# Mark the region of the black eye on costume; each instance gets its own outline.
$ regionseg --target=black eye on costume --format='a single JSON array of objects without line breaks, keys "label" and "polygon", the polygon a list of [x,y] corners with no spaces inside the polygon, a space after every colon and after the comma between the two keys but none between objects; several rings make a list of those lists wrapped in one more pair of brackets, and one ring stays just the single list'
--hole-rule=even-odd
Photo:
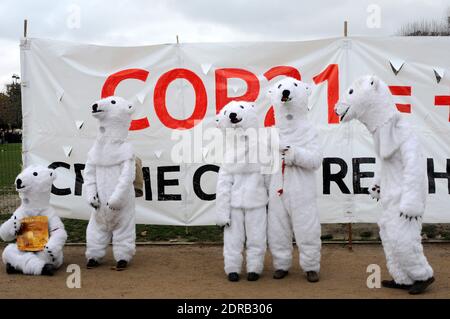
[{"label": "black eye on costume", "polygon": [[297,87],[298,86],[297,83],[293,83],[295,84],[293,85]]},{"label": "black eye on costume", "polygon": [[353,93],[353,89],[350,89],[349,92],[349,94],[352,94]]},{"label": "black eye on costume", "polygon": [[111,104],[116,104],[116,102],[117,101],[113,100],[112,99]]},{"label": "black eye on costume", "polygon": [[278,88],[279,90],[282,86],[282,84],[279,84]]},{"label": "black eye on costume", "polygon": [[37,172],[33,172],[34,177],[35,176],[38,176],[38,173]]},{"label": "black eye on costume", "polygon": [[374,81],[371,81],[371,85],[375,84],[374,83]]},{"label": "black eye on costume", "polygon": [[51,176],[54,174],[51,172],[50,175]]},{"label": "black eye on costume", "polygon": [[244,106],[240,105],[240,108],[243,109],[244,109]]}]

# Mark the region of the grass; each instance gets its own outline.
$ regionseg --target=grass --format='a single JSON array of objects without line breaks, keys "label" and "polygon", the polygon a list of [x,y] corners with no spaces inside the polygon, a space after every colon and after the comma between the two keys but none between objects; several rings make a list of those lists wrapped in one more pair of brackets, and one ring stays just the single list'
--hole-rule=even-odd
[{"label": "grass", "polygon": [[423,225],[422,232],[426,234],[428,238],[432,238],[431,239],[435,238],[438,234],[438,229],[436,225],[432,224],[427,224],[429,225]]},{"label": "grass", "polygon": [[[141,242],[195,242],[204,243],[208,242],[221,243],[223,240],[223,232],[218,226],[191,226],[187,227],[183,226],[149,225],[138,224],[136,227],[136,241]],[[84,243],[88,221],[62,218],[68,235],[67,243]],[[432,224],[424,224],[425,229],[430,228],[436,232],[435,236],[427,238],[435,238],[437,234],[440,240],[450,240],[450,224],[439,224],[439,226]],[[332,229],[329,224],[327,232],[320,237],[325,241],[346,240],[346,237],[339,236],[338,230],[343,224],[334,224]],[[376,240],[380,241],[380,237],[374,237],[373,232],[369,230],[359,232],[359,237],[355,233],[354,240],[362,240],[367,241]],[[0,224],[10,218],[11,214],[0,214]],[[374,229],[378,226],[373,225]],[[367,225],[363,226],[367,229]]]},{"label": "grass", "polygon": [[[136,227],[136,241],[140,242],[157,241],[186,242],[222,242],[222,230],[216,226],[190,226],[192,227],[176,226],[150,225],[137,224]],[[85,242],[85,234],[88,222],[89,221],[70,219],[63,219],[63,222],[69,235],[68,242]]]},{"label": "grass", "polygon": [[13,144],[0,144],[0,188],[11,188],[14,192],[14,188],[12,186],[16,177],[21,170],[21,162],[22,164],[21,155],[21,143],[15,143]]},{"label": "grass", "polygon": [[[184,242],[221,242],[223,238],[222,235],[222,230],[216,226],[190,226],[192,227],[176,226],[150,225],[137,224],[136,227],[136,241],[140,242],[157,241]],[[68,243],[84,243],[88,221],[62,218],[62,220],[68,234]],[[10,218],[11,214],[0,214],[0,224]]]},{"label": "grass", "polygon": [[363,238],[371,238],[373,235],[374,234],[370,231],[364,231],[360,233],[360,237]]}]

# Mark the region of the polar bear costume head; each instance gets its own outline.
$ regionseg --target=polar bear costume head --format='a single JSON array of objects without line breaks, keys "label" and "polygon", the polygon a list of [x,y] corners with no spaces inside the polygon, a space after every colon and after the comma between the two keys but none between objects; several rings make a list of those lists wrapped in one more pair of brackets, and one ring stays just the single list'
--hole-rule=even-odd
[{"label": "polar bear costume head", "polygon": [[44,166],[36,165],[31,165],[24,169],[16,178],[15,183],[17,192],[18,192],[24,206],[38,208],[43,208],[48,207],[52,185],[56,177],[55,171]]},{"label": "polar bear costume head", "polygon": [[372,133],[379,127],[399,113],[394,104],[391,94],[387,85],[376,76],[369,75],[361,77],[354,81],[340,99],[339,103],[336,104],[335,111],[340,118],[340,122],[347,122],[353,119],[356,119],[363,123],[368,129]]},{"label": "polar bear costume head", "polygon": [[296,122],[300,119],[305,118],[309,110],[308,105],[308,100],[312,90],[310,85],[291,77],[287,77],[275,83],[268,91],[268,95],[274,107],[275,117],[278,127],[287,127]]},{"label": "polar bear costume head", "polygon": [[134,111],[132,103],[121,97],[116,96],[112,96],[100,100],[96,102],[91,106],[91,110],[93,117],[97,119],[99,124],[97,137],[94,145],[90,150],[88,154],[88,159],[92,164],[105,166],[116,165],[122,162],[134,158],[134,152],[131,145],[126,140],[131,122],[131,116]]},{"label": "polar bear costume head", "polygon": [[400,145],[407,137],[404,133],[405,131],[397,128],[403,125],[401,122],[401,116],[394,103],[388,86],[381,80],[377,77],[372,75],[367,75],[361,77],[354,81],[341,98],[335,107],[335,112],[340,118],[340,122],[347,122],[355,119],[363,123],[372,134],[374,138],[375,150],[382,158],[389,158],[398,149]]},{"label": "polar bear costume head", "polygon": [[255,105],[253,103],[241,101],[231,101],[216,115],[216,123],[217,127],[225,132],[224,138],[225,146],[223,149],[223,158],[221,167],[226,171],[233,173],[254,172],[260,169],[258,154],[258,147],[262,147],[259,135],[259,130],[258,118]]},{"label": "polar bear costume head", "polygon": [[236,129],[241,129],[245,130],[251,128],[258,128],[258,119],[255,107],[253,103],[241,101],[232,101],[223,107],[223,109],[217,114],[216,119],[217,128],[225,129],[229,128]]},{"label": "polar bear costume head", "polygon": [[122,140],[126,139],[131,121],[131,116],[134,111],[133,104],[121,97],[115,96],[111,96],[97,101],[92,105],[91,109],[93,117],[97,119],[99,123],[99,136],[102,137]]}]

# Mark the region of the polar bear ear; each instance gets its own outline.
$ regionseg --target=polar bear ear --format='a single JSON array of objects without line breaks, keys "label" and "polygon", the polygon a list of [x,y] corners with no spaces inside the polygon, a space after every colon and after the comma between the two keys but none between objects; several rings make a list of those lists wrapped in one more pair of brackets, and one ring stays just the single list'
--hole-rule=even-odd
[{"label": "polar bear ear", "polygon": [[133,114],[134,112],[134,106],[131,104],[130,103],[127,107],[127,110],[128,114]]},{"label": "polar bear ear", "polygon": [[306,83],[305,84],[305,89],[308,97],[311,96],[312,92],[312,88],[311,85],[310,85]]},{"label": "polar bear ear", "polygon": [[49,174],[53,181],[54,180],[55,180],[57,176],[56,171],[53,169],[49,169]]},{"label": "polar bear ear", "polygon": [[378,89],[379,85],[379,79],[375,76],[370,76],[369,79],[369,84],[376,90]]}]

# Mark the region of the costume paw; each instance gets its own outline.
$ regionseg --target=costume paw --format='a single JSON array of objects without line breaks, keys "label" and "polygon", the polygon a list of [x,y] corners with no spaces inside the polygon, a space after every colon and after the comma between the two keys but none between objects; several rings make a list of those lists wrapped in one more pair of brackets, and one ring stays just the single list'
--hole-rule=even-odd
[{"label": "costume paw", "polygon": [[401,218],[405,218],[405,220],[410,221],[420,221],[422,218],[422,216],[415,216],[406,214],[402,212],[400,212],[399,217]]},{"label": "costume paw", "polygon": [[56,260],[55,255],[57,252],[57,248],[52,246],[48,244],[44,247],[44,251],[52,262],[55,262]]},{"label": "costume paw", "polygon": [[283,158],[285,165],[289,165],[287,166],[293,165],[294,159],[294,153],[290,150],[288,149],[286,152],[282,153],[283,157]]},{"label": "costume paw", "polygon": [[107,202],[107,207],[112,210],[120,210],[122,207],[122,203],[120,201],[113,198],[109,198],[111,199]]},{"label": "costume paw", "polygon": [[229,227],[231,223],[230,219],[228,218],[217,217],[216,220],[216,225],[218,225],[220,227]]},{"label": "costume paw", "polygon": [[119,260],[116,265],[117,266],[113,267],[113,270],[120,271],[122,271],[126,269],[128,265],[128,262],[124,260]]},{"label": "costume paw", "polygon": [[239,279],[239,274],[235,272],[231,272],[233,273],[229,273],[228,276],[228,280],[232,282],[236,282],[239,281],[240,277]]},{"label": "costume paw", "polygon": [[53,276],[56,270],[52,264],[45,264],[42,269],[41,271],[41,275],[46,276]]},{"label": "costume paw", "polygon": [[21,221],[19,218],[18,220],[16,216],[14,216],[14,221],[13,225],[14,229],[14,234],[17,235],[19,234],[21,227]]},{"label": "costume paw", "polygon": [[375,184],[371,186],[370,186],[368,190],[369,194],[372,198],[377,200],[377,202],[380,198],[380,186]]},{"label": "costume paw", "polygon": [[98,194],[97,194],[93,196],[89,199],[89,203],[93,208],[98,209],[100,206],[100,202],[98,196]]},{"label": "costume paw", "polygon": [[280,153],[282,153],[282,154],[286,152],[286,151],[290,149],[290,145],[289,145],[286,143],[284,143],[280,141],[279,148]]},{"label": "costume paw", "polygon": [[86,267],[87,269],[91,269],[99,266],[100,265],[99,261],[96,260],[91,258],[91,259],[88,260]]}]

